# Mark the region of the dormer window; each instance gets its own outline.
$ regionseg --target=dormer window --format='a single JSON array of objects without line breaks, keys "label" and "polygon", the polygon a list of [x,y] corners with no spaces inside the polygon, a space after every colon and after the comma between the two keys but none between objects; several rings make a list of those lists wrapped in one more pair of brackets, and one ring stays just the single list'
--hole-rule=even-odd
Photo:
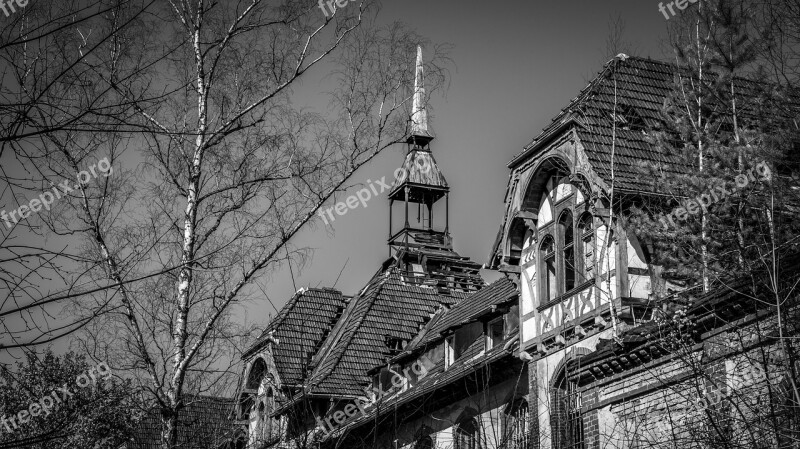
[{"label": "dormer window", "polygon": [[616,110],[616,112],[609,112],[609,117],[614,120],[617,126],[622,129],[627,130],[644,131],[647,127],[646,123],[636,110],[636,109],[631,106],[625,105],[620,105]]},{"label": "dormer window", "polygon": [[394,337],[386,336],[385,339],[385,343],[388,349],[395,353],[402,351],[405,347],[407,343],[404,339]]},{"label": "dormer window", "polygon": [[492,320],[487,323],[487,350],[488,350],[501,345],[504,340],[504,317],[501,316]]},{"label": "dormer window", "polygon": [[455,449],[481,449],[480,438],[480,429],[478,425],[477,420],[473,418],[462,423],[457,426],[454,431],[454,445]]}]

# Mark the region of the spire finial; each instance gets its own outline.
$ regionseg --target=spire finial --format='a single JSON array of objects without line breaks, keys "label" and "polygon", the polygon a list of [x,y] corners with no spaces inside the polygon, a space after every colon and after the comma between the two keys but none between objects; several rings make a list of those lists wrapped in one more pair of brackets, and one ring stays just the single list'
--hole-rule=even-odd
[{"label": "spire finial", "polygon": [[425,93],[422,47],[418,45],[417,50],[417,54],[415,74],[414,94],[412,107],[411,124],[411,130],[409,142],[420,142],[424,144],[428,142],[433,138],[428,129],[428,124]]}]

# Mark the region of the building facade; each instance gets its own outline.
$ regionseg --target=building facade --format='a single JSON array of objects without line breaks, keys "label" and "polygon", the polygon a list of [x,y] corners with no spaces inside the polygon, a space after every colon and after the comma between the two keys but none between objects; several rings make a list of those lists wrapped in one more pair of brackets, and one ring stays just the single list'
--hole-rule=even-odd
[{"label": "building facade", "polygon": [[[500,280],[486,286],[479,273],[480,265],[454,252],[449,229],[449,187],[434,158],[425,109],[422,58],[420,50],[404,176],[393,185],[388,199],[399,220],[389,217],[391,255],[360,291],[351,297],[332,289],[300,289],[245,355],[245,366],[237,398],[237,415],[247,426],[249,447],[531,449],[686,447],[778,447],[795,436],[789,414],[761,414],[764,404],[791,404],[793,384],[777,340],[769,338],[777,327],[771,307],[744,294],[745,286],[733,284],[701,294],[669,276],[651,260],[651,250],[619,220],[627,200],[648,191],[637,166],[642,159],[675,162],[649,145],[646,131],[657,121],[664,98],[668,95],[674,68],[661,62],[619,55],[508,165],[511,171],[501,226],[486,267],[503,274]],[[687,317],[692,329],[681,328],[675,314]],[[417,220],[409,216],[412,209],[420,210]]]}]

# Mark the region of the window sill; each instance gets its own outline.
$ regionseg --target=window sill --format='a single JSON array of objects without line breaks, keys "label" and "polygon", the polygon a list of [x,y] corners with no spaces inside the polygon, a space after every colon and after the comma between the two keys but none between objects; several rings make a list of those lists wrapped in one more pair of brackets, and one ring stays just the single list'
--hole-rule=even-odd
[{"label": "window sill", "polygon": [[572,296],[577,294],[581,292],[591,286],[595,285],[595,277],[588,280],[569,291],[537,307],[537,311],[540,312],[553,306]]}]

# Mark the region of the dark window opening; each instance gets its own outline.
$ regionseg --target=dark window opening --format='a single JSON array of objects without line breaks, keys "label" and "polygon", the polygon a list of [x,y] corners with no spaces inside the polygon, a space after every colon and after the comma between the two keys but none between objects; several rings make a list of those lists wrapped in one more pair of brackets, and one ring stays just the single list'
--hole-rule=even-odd
[{"label": "dark window opening", "polygon": [[462,326],[456,330],[454,337],[454,361],[459,359],[470,347],[475,341],[483,335],[483,326],[481,322],[477,322]]},{"label": "dark window opening", "polygon": [[489,322],[487,326],[488,346],[487,350],[501,345],[504,340],[504,321],[503,317],[499,317]]},{"label": "dark window opening", "polygon": [[565,211],[562,215],[559,221],[562,239],[564,260],[564,291],[566,292],[575,288],[576,273],[574,243],[574,225],[571,212]]},{"label": "dark window opening", "polygon": [[557,289],[556,268],[555,245],[552,236],[546,236],[541,247],[541,255],[543,263],[543,272],[545,275],[543,278],[543,302],[548,302],[554,299],[558,294]]},{"label": "dark window opening", "polygon": [[407,343],[404,339],[394,337],[386,336],[385,339],[385,343],[388,349],[393,352],[398,352],[402,351],[405,347]]},{"label": "dark window opening", "polygon": [[481,449],[479,434],[479,430],[477,422],[474,418],[459,425],[458,426],[455,431],[455,449]]},{"label": "dark window opening", "polygon": [[583,418],[581,412],[581,394],[576,384],[568,380],[563,370],[554,384],[551,393],[551,422],[553,449],[585,449],[584,439]]},{"label": "dark window opening", "polygon": [[427,436],[420,439],[415,443],[414,448],[415,449],[433,449],[433,441],[431,437]]},{"label": "dark window opening", "polygon": [[[775,168],[779,176],[789,178],[800,179],[800,142],[793,142],[790,146],[779,162],[777,163]],[[760,178],[764,177],[765,173],[761,173],[757,170],[754,175]]]},{"label": "dark window opening", "polygon": [[639,113],[632,106],[624,105],[619,105],[616,110],[616,112],[609,112],[610,119],[611,117],[619,128],[627,130],[642,131],[647,129],[646,123]]},{"label": "dark window opening", "polygon": [[530,449],[532,446],[530,440],[530,421],[528,405],[525,400],[519,403],[507,417],[506,433],[504,439],[506,443],[506,448],[511,449]]},{"label": "dark window opening", "polygon": [[595,262],[595,244],[592,214],[586,213],[581,216],[578,226],[582,242],[583,269],[582,280],[586,281],[592,278]]}]

